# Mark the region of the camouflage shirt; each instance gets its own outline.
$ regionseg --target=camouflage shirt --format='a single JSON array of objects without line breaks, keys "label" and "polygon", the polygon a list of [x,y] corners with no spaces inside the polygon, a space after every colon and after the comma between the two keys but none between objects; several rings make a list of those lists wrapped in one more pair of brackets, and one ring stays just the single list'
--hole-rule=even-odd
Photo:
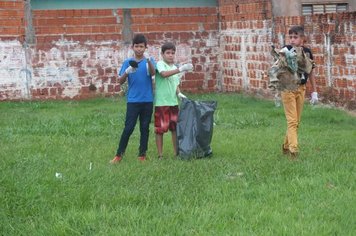
[{"label": "camouflage shirt", "polygon": [[293,47],[289,45],[284,47],[277,53],[273,47],[272,54],[276,61],[272,66],[269,71],[269,88],[273,90],[277,90],[281,91],[288,90],[296,90],[300,84],[305,84],[314,66],[314,62],[312,60],[313,57],[310,49],[303,47]]}]

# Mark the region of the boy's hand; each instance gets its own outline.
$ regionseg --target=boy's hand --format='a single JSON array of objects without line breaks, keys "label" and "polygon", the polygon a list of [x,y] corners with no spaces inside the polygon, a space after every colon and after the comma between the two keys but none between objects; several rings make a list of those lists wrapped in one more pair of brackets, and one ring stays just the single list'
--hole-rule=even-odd
[{"label": "boy's hand", "polygon": [[144,57],[145,57],[147,61],[152,61],[152,58],[147,51],[145,52],[144,53]]},{"label": "boy's hand", "polygon": [[126,74],[128,75],[128,74],[136,72],[136,68],[134,68],[131,66],[129,66],[125,71]]},{"label": "boy's hand", "polygon": [[312,92],[311,97],[310,104],[314,105],[318,103],[318,93],[316,92]]},{"label": "boy's hand", "polygon": [[183,99],[187,99],[187,98],[184,94],[183,95],[180,91],[177,96],[182,100]]},{"label": "boy's hand", "polygon": [[190,63],[186,63],[188,64],[185,64],[179,67],[179,70],[180,72],[193,70],[193,65]]},{"label": "boy's hand", "polygon": [[125,91],[121,90],[118,92],[118,93],[120,97],[126,96],[125,95]]}]

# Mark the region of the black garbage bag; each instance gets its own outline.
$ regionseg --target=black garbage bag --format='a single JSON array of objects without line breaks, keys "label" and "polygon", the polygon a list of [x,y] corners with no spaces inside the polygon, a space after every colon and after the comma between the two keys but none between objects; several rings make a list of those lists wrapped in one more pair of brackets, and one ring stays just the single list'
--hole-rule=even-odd
[{"label": "black garbage bag", "polygon": [[210,144],[212,139],[213,131],[214,119],[213,115],[217,105],[217,101],[194,101],[187,99],[183,99],[180,105],[177,127],[177,144],[178,154],[182,159],[186,159],[207,157],[212,154],[212,150]]}]

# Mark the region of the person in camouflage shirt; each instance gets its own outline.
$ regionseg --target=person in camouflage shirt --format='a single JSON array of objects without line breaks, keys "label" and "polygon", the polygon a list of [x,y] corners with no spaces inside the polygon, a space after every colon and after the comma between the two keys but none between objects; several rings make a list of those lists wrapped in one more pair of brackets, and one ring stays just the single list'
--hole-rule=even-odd
[{"label": "person in camouflage shirt", "polygon": [[275,62],[269,71],[269,88],[276,91],[280,92],[287,122],[287,130],[282,147],[283,154],[287,154],[292,160],[296,160],[299,152],[298,141],[298,129],[301,119],[305,96],[306,86],[308,79],[311,83],[312,89],[311,100],[311,104],[316,104],[318,101],[318,94],[316,91],[315,81],[313,77],[312,70],[315,66],[313,60],[313,56],[311,50],[303,46],[304,40],[304,29],[300,26],[292,26],[289,31],[289,41],[290,45],[285,46],[277,53],[273,47],[272,55],[276,61]]}]

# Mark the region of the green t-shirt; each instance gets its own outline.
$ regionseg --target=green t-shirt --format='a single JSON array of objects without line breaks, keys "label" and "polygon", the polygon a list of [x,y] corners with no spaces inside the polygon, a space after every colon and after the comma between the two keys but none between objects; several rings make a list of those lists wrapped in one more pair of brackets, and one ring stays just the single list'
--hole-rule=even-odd
[{"label": "green t-shirt", "polygon": [[180,78],[179,74],[176,74],[169,77],[163,78],[160,74],[161,72],[166,71],[177,69],[177,67],[173,64],[174,65],[169,65],[163,61],[158,61],[156,67],[156,71],[159,73],[156,73],[155,80],[155,95],[154,100],[155,106],[174,106],[178,105],[178,101],[176,93],[177,88],[180,82]]}]

